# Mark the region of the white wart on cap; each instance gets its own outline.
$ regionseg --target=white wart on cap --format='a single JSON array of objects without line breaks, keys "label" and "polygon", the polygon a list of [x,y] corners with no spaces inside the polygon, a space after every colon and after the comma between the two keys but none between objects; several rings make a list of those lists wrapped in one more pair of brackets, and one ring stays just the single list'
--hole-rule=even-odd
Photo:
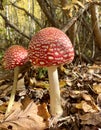
[{"label": "white wart on cap", "polygon": [[4,55],[4,59],[3,57],[4,63],[4,67],[7,69],[12,69],[16,67],[16,66],[20,66],[24,64],[27,60],[28,53],[26,49],[23,47],[19,45],[12,45],[12,46],[8,48]]}]

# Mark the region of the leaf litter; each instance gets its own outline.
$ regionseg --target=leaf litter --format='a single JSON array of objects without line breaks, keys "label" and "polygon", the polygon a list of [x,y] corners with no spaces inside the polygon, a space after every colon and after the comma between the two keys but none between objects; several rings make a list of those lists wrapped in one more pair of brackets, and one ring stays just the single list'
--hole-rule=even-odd
[{"label": "leaf litter", "polygon": [[[12,114],[10,114],[2,120],[0,124],[0,128],[7,130],[10,128],[10,129],[15,130],[44,130],[47,126],[47,122],[48,121],[44,121],[44,117],[43,117],[38,114],[39,112],[39,110],[42,109],[44,110],[44,114],[46,110],[43,109],[45,108],[41,107],[43,106],[37,105],[32,101],[29,102],[29,100],[27,104],[26,102],[27,106],[26,107],[21,104],[22,103],[16,104],[15,110],[10,113]],[[40,107],[40,109],[38,108]],[[46,120],[46,116],[45,119]]]},{"label": "leaf litter", "polygon": [[[91,65],[82,64],[84,65],[65,65],[61,67],[63,68],[58,68],[59,72],[59,76],[62,101],[62,106],[64,111],[63,116],[59,118],[55,118],[51,117],[49,109],[50,108],[49,103],[49,86],[47,73],[46,68],[44,74],[43,73],[44,70],[40,71],[38,68],[34,68],[32,67],[22,76],[21,81],[23,77],[24,79],[24,84],[19,80],[19,85],[16,96],[17,97],[12,110],[10,114],[6,117],[4,116],[5,110],[7,106],[8,96],[10,96],[6,94],[10,93],[10,89],[6,89],[6,86],[11,86],[11,82],[10,82],[9,78],[5,80],[0,82],[1,86],[0,87],[2,91],[2,93],[0,96],[0,101],[2,102],[0,105],[0,130],[10,130],[8,129],[15,130],[43,130],[47,129],[64,130],[99,130],[100,127],[101,129],[101,66],[99,65],[95,65],[89,66]],[[5,89],[3,89],[3,84],[5,87]]]}]

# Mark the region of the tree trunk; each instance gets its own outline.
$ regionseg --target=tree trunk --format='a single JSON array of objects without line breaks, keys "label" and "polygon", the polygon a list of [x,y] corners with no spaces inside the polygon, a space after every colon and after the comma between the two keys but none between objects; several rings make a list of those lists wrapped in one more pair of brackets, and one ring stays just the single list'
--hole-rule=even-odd
[{"label": "tree trunk", "polygon": [[[7,38],[10,38],[10,29],[6,24],[6,32]],[[9,19],[9,7],[10,6],[6,5],[6,17],[8,21]]]},{"label": "tree trunk", "polygon": [[91,4],[91,9],[90,7],[91,13],[92,25],[94,36],[95,43],[98,48],[101,49],[101,31],[99,26],[98,17],[97,12],[98,14],[97,10],[97,6],[93,4],[92,6]]}]

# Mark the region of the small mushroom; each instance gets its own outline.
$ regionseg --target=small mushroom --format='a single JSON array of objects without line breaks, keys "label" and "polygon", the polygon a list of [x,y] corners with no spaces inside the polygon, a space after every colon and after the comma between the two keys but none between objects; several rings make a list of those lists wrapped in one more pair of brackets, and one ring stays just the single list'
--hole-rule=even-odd
[{"label": "small mushroom", "polygon": [[7,116],[10,111],[14,102],[15,96],[17,85],[18,76],[19,72],[19,66],[21,66],[25,63],[27,62],[27,58],[28,54],[27,50],[23,47],[18,45],[13,45],[7,49],[4,55],[3,62],[4,60],[4,65],[5,69],[14,69],[14,79],[13,86],[10,98],[6,112],[6,114]]},{"label": "small mushroom", "polygon": [[59,82],[57,70],[57,67],[63,64],[72,62],[72,61],[74,58],[74,50],[70,40],[67,35],[60,30],[56,28],[52,27],[48,27],[41,30],[35,35],[32,38],[29,44],[28,51],[28,55],[29,59],[32,63],[33,65],[37,66],[46,67],[48,68],[48,72],[50,87],[50,109],[52,116],[61,116],[63,112],[63,110],[61,106],[61,100],[60,93]]}]

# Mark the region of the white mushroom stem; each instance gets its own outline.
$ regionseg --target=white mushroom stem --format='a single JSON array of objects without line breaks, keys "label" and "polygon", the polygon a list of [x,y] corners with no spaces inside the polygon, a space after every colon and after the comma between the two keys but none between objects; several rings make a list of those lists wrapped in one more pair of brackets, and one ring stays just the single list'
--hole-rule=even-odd
[{"label": "white mushroom stem", "polygon": [[14,73],[14,78],[13,85],[10,98],[7,109],[5,115],[6,116],[7,116],[12,108],[13,102],[14,104],[15,97],[17,86],[18,77],[19,71],[19,66],[17,66],[16,68],[15,66]]},{"label": "white mushroom stem", "polygon": [[50,109],[52,116],[61,116],[63,112],[63,110],[61,106],[60,90],[59,83],[57,68],[56,66],[51,66],[53,67],[48,67],[48,72],[50,87]]}]

